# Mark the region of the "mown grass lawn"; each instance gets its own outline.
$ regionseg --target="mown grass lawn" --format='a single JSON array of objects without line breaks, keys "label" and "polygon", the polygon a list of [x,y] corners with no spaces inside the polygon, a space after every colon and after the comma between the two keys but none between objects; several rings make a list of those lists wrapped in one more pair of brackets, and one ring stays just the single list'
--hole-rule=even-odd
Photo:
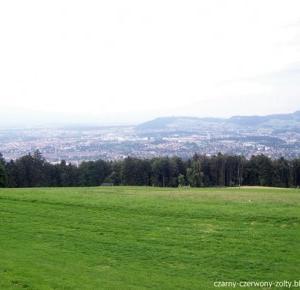
[{"label": "mown grass lawn", "polygon": [[93,188],[0,189],[0,289],[191,289],[215,289],[213,281],[263,281],[300,280],[300,190],[293,189],[242,188],[180,189],[138,187],[101,187]]}]

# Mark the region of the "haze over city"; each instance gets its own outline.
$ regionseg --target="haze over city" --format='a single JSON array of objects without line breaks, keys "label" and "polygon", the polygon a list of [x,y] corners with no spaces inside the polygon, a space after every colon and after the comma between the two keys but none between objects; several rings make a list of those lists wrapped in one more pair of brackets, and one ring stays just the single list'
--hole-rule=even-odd
[{"label": "haze over city", "polygon": [[126,124],[135,124],[163,116],[229,117],[233,115],[262,115],[276,113],[291,113],[300,109],[300,28],[300,1],[238,1],[231,1],[88,1],[84,2],[78,1],[1,1],[0,6],[0,117],[1,127],[69,123]]}]

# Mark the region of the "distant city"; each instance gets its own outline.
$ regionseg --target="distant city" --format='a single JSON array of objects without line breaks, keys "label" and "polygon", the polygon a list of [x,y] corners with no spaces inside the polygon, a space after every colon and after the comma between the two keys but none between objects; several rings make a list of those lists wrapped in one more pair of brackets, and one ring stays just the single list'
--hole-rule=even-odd
[{"label": "distant city", "polygon": [[99,126],[67,126],[56,128],[40,128],[24,129],[20,128],[0,130],[0,151],[6,160],[15,159],[38,149],[50,163],[57,163],[63,160],[76,164],[83,161],[100,159],[109,160],[123,159],[128,156],[143,158],[149,158],[161,156],[171,156],[175,155],[184,158],[190,157],[196,153],[210,156],[218,153],[242,155],[249,159],[252,155],[263,154],[272,158],[284,157],[288,159],[300,157],[300,111],[290,114],[283,114],[263,116],[237,116],[226,119],[214,118],[170,117],[158,118],[148,122],[134,126],[113,126],[109,127]]}]

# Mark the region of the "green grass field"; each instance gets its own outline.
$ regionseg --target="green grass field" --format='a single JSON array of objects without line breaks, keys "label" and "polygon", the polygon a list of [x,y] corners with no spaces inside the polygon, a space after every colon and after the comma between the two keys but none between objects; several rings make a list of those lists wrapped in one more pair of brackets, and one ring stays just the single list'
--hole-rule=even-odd
[{"label": "green grass field", "polygon": [[240,188],[180,189],[137,187],[104,187],[94,188],[0,189],[0,289],[191,289],[214,289],[214,281],[267,281],[300,280],[300,190],[293,189]]}]

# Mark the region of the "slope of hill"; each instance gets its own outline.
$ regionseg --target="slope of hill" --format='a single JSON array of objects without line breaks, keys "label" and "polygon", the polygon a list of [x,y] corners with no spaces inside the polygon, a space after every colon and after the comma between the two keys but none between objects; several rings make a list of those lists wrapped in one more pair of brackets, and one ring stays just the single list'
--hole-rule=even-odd
[{"label": "slope of hill", "polygon": [[300,239],[300,193],[298,189],[241,188],[182,189],[135,187],[101,187],[103,188],[0,189],[0,289],[172,289],[215,289],[214,281],[293,281],[299,279]]},{"label": "slope of hill", "polygon": [[263,116],[235,116],[228,119],[227,122],[233,123],[238,125],[241,126],[249,126],[247,127],[254,126],[277,126],[275,125],[281,126],[286,125],[284,126],[289,126],[294,124],[300,125],[300,111],[297,111],[297,112],[289,114],[279,114]]},{"label": "slope of hill", "polygon": [[262,116],[234,116],[228,119],[214,118],[181,117],[163,117],[152,120],[141,124],[137,126],[137,130],[165,130],[170,129],[187,130],[206,127],[215,127],[219,126],[221,128],[225,127],[230,128],[230,127],[235,128],[256,127],[260,128],[267,127],[277,127],[277,129],[284,127],[292,127],[290,126],[300,127],[300,111],[289,114],[281,114]]},{"label": "slope of hill", "polygon": [[147,130],[145,131],[158,130],[166,130],[171,131],[169,130],[176,131],[176,130],[189,131],[198,130],[202,128],[210,128],[216,126],[220,126],[224,125],[224,119],[214,118],[208,118],[186,117],[177,117],[163,117],[159,118],[140,124],[135,128],[139,131]]}]

